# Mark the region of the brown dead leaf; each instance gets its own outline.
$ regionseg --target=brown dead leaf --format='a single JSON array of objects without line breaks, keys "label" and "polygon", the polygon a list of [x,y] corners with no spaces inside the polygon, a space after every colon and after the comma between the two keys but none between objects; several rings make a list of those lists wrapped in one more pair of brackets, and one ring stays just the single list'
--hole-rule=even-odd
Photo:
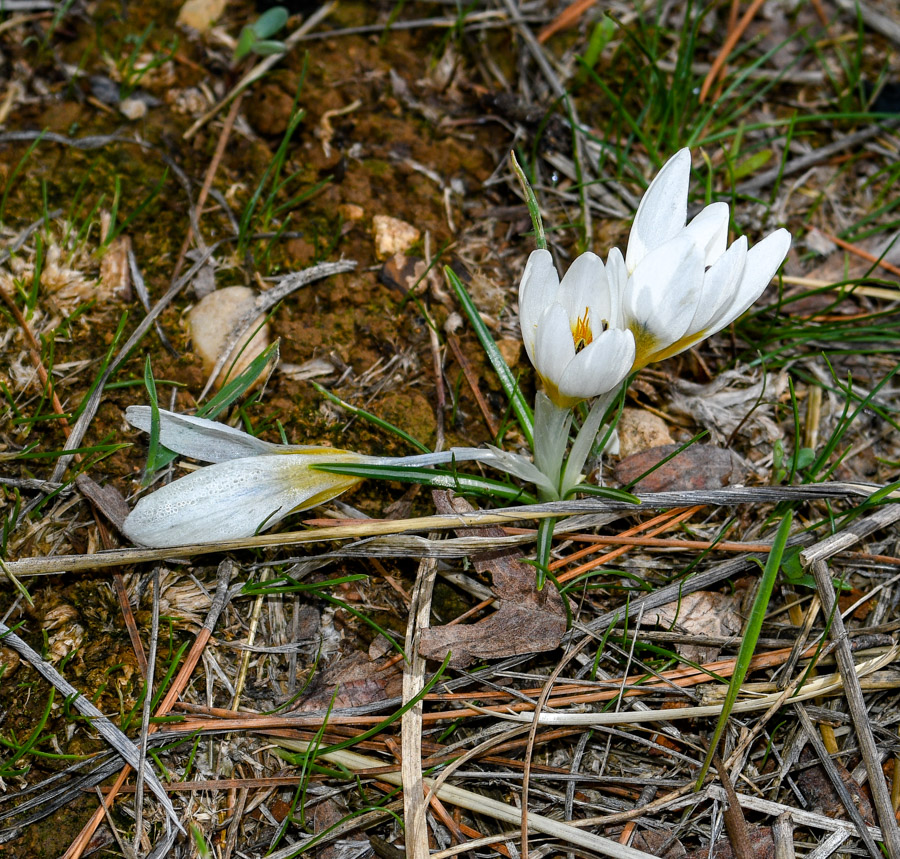
[{"label": "brown dead leaf", "polygon": [[[327,797],[314,805],[310,816],[313,832],[317,834],[323,833],[343,821],[347,814],[347,806],[343,797],[339,796]],[[315,856],[319,859],[340,859],[345,853],[339,844],[331,842],[315,849]]]},{"label": "brown dead leaf", "polygon": [[[847,819],[848,815],[844,805],[822,766],[817,763],[801,770],[794,778],[795,783],[808,801],[810,809],[831,818]],[[834,759],[833,763],[844,785],[866,824],[872,826],[876,825],[875,814],[866,791],[853,777],[848,769],[840,760]],[[808,764],[816,758],[815,754],[807,745],[801,753],[799,760],[800,765]]]},{"label": "brown dead leaf", "polygon": [[681,842],[675,837],[671,831],[665,830],[642,829],[635,833],[631,846],[648,854],[663,859],[681,859],[686,855],[686,851]]},{"label": "brown dead leaf", "polygon": [[86,474],[82,473],[76,479],[76,486],[103,514],[103,515],[119,529],[130,512],[130,508],[121,493],[113,485],[100,486]]},{"label": "brown dead leaf", "polygon": [[[492,576],[492,590],[501,605],[496,613],[475,624],[439,627],[423,631],[419,652],[427,658],[442,660],[448,652],[452,653],[450,665],[463,668],[477,659],[502,658],[525,653],[543,652],[557,647],[565,630],[566,623],[564,607],[557,591],[549,585],[539,592],[535,588],[535,572],[533,567],[522,562],[520,552],[515,549],[504,549],[471,557],[477,572],[489,572]],[[451,497],[449,493],[434,493],[438,512],[444,515],[471,512],[474,508],[461,498]],[[458,536],[477,536],[500,537],[505,533],[497,526],[472,529],[457,529]]]},{"label": "brown dead leaf", "polygon": [[[738,611],[739,603],[736,595],[705,591],[699,591],[683,597],[680,601],[669,603],[653,610],[644,620],[655,621],[660,627],[669,628],[674,623],[677,628],[690,634],[714,637],[725,637],[738,635],[742,627],[742,619]],[[678,644],[675,649],[687,660],[703,664],[718,658],[721,648],[714,646],[707,647],[690,644]]]},{"label": "brown dead leaf", "polygon": [[421,295],[428,287],[428,280],[426,276],[427,264],[421,257],[408,256],[401,252],[393,255],[385,261],[379,273],[379,279],[383,284],[404,294],[414,290],[416,295]]},{"label": "brown dead leaf", "polygon": [[[709,445],[694,444],[682,451],[638,482],[634,488],[644,492],[714,489],[743,482],[748,470],[743,460],[733,451]],[[615,468],[616,479],[622,484],[629,484],[675,451],[679,445],[671,444],[651,448],[623,459]]]},{"label": "brown dead leaf", "polygon": [[323,673],[310,694],[305,696],[298,708],[303,711],[324,709],[330,706],[337,708],[355,707],[400,696],[402,692],[402,664],[393,660],[392,655],[382,659],[372,660],[363,652],[355,651],[340,656]]},{"label": "brown dead leaf", "polygon": [[131,245],[130,237],[126,235],[120,235],[112,240],[100,261],[100,282],[97,288],[104,293],[119,295],[125,300],[129,300],[131,296],[131,277],[128,256]]}]

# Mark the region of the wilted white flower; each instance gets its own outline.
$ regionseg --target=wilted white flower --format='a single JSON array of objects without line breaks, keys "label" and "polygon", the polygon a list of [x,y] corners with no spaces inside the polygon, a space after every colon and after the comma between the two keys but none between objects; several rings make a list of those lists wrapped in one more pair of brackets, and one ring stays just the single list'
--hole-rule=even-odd
[{"label": "wilted white flower", "polygon": [[[180,454],[215,464],[195,471],[142,498],[125,521],[122,531],[134,542],[154,547],[213,542],[252,536],[264,527],[270,527],[295,510],[309,508],[332,499],[359,482],[357,478],[314,471],[310,466],[322,462],[357,461],[362,458],[350,452],[330,448],[282,446],[269,443],[215,421],[160,410],[160,444]],[[126,409],[126,418],[133,425],[149,433],[151,422],[150,407],[133,406]]]},{"label": "wilted white flower", "polygon": [[792,239],[788,230],[778,229],[748,250],[747,238],[741,236],[728,248],[729,206],[721,201],[704,208],[686,225],[691,158],[689,149],[681,149],[663,166],[642,198],[631,230],[625,257],[615,248],[608,255],[605,278],[620,289],[624,325],[634,333],[636,349],[634,369],[675,355],[728,325],[746,311],[760,296],[787,255]]},{"label": "wilted white flower", "polygon": [[570,408],[579,402],[616,389],[629,372],[635,358],[635,345],[633,333],[623,327],[619,283],[610,284],[602,261],[593,253],[582,254],[572,263],[561,282],[549,251],[537,250],[530,255],[519,289],[519,309],[521,330],[527,353],[541,379],[547,396],[560,408]]},{"label": "wilted white flower", "polygon": [[[124,522],[122,532],[135,542],[156,548],[246,538],[272,526],[292,512],[307,509],[329,501],[361,481],[360,477],[322,472],[312,467],[319,464],[348,463],[430,465],[456,460],[493,459],[492,451],[468,448],[401,458],[370,457],[349,451],[318,446],[274,445],[216,421],[160,410],[159,443],[170,450],[213,465],[203,467],[142,498]],[[153,414],[148,406],[131,406],[125,412],[130,424],[149,433]]]}]

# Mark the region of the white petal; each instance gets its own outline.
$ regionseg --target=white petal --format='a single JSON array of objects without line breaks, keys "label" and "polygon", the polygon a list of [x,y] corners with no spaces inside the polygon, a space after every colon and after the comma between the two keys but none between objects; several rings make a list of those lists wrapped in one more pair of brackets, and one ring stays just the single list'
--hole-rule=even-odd
[{"label": "white petal", "polygon": [[729,302],[719,309],[715,319],[708,324],[708,333],[712,334],[726,326],[743,314],[763,293],[787,255],[791,244],[791,235],[786,229],[779,229],[756,244],[748,251],[742,277]]},{"label": "white petal", "polygon": [[125,521],[122,530],[134,542],[153,547],[164,547],[245,538],[273,525],[294,510],[317,505],[337,496],[357,482],[356,478],[313,471],[308,466],[319,462],[353,459],[299,454],[270,454],[234,459],[197,470],[142,498]]},{"label": "white petal", "polygon": [[[205,462],[220,462],[243,457],[271,453],[285,448],[258,439],[242,431],[228,426],[219,422],[160,409],[160,443],[169,450]],[[126,410],[126,418],[131,425],[148,433],[151,429],[151,408],[147,406],[129,406]]]},{"label": "white petal", "polygon": [[597,256],[589,251],[580,255],[571,265],[560,283],[557,300],[568,312],[570,324],[574,324],[590,308],[591,317],[595,317],[599,327],[599,319],[609,319],[610,311],[610,295],[603,261]]},{"label": "white petal", "polygon": [[555,303],[549,306],[539,319],[535,347],[534,365],[540,375],[556,385],[566,366],[575,356],[575,349],[568,314],[561,304]]},{"label": "white petal", "polygon": [[559,287],[559,278],[550,253],[545,250],[537,250],[530,253],[519,288],[519,314],[522,337],[530,360],[534,363],[534,347],[537,331],[538,320],[546,307],[554,301]]},{"label": "white petal", "polygon": [[725,252],[727,243],[729,220],[729,206],[723,202],[716,202],[706,207],[692,219],[685,228],[685,232],[703,249],[705,256],[705,263],[707,267],[712,266]]},{"label": "white petal", "polygon": [[668,160],[651,183],[640,202],[630,234],[625,259],[628,272],[632,273],[638,264],[646,255],[672,238],[685,226],[691,162],[690,150],[682,149]]},{"label": "white petal", "polygon": [[611,306],[609,322],[611,328],[624,328],[623,313],[622,309],[624,291],[627,285],[628,275],[623,255],[617,247],[613,247],[608,254],[606,266],[606,273],[609,289]]},{"label": "white petal", "polygon": [[629,373],[635,358],[635,342],[631,331],[611,329],[604,332],[578,354],[566,367],[559,382],[559,393],[568,398],[588,399],[610,391],[618,386]]},{"label": "white petal", "polygon": [[687,330],[696,311],[703,283],[704,261],[702,253],[692,240],[682,235],[653,250],[642,260],[629,280],[624,297],[626,323],[638,338],[643,330],[656,341],[656,351],[679,340]]},{"label": "white petal", "polygon": [[735,300],[738,293],[747,258],[747,238],[741,235],[704,275],[702,292],[695,315],[688,329],[688,334],[718,330],[725,325],[716,326],[716,321]]}]

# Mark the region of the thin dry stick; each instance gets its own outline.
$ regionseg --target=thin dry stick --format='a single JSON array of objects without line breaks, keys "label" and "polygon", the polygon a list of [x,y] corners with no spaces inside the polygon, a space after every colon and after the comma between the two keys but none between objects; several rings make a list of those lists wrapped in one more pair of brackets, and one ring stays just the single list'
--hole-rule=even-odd
[{"label": "thin dry stick", "polygon": [[[249,664],[252,652],[249,648],[245,649],[242,655],[235,684],[235,690],[230,709],[234,711],[238,710],[239,705],[249,668]],[[259,593],[254,601],[250,619],[246,644],[250,648],[255,644],[256,636],[261,618],[263,605],[265,598],[264,594]],[[260,578],[260,584],[264,584],[272,575],[270,568],[264,568]]]},{"label": "thin dry stick", "polygon": [[479,380],[477,375],[459,345],[457,338],[449,334],[447,341],[463,373],[490,432],[492,437],[496,438],[499,432],[499,427],[478,385]]},{"label": "thin dry stick", "polygon": [[[663,532],[693,517],[703,507],[695,506],[687,510],[675,511],[669,511],[649,521],[624,532],[625,536],[644,531],[651,537]],[[627,552],[628,546],[624,546],[559,575],[558,582],[564,583],[582,574],[605,564]],[[551,564],[551,569],[595,551],[593,546],[575,552],[565,558]]]},{"label": "thin dry stick", "polygon": [[840,611],[834,611],[835,603],[834,587],[827,565],[823,559],[813,563],[812,568],[825,616],[832,617],[830,636],[836,644],[836,657],[838,668],[844,682],[844,690],[853,722],[861,755],[864,761],[875,806],[887,849],[891,859],[900,859],[900,835],[890,796],[881,767],[881,760],[872,732],[869,716],[858,678],[856,674],[848,636]]},{"label": "thin dry stick", "polygon": [[[422,725],[423,703],[420,699],[416,705],[405,712],[401,720],[402,780],[404,795],[405,838],[406,854],[411,859],[428,859],[429,851],[425,796],[422,769]],[[421,631],[429,626],[432,593],[437,574],[437,559],[423,559],[420,563],[412,596],[405,642],[407,657],[403,674],[403,704],[408,703],[424,689],[425,659],[418,652]]]},{"label": "thin dry stick", "polygon": [[[830,833],[816,848],[806,854],[805,859],[827,859],[837,852],[841,846],[852,834],[851,830],[839,828]],[[776,859],[779,859],[777,852],[776,853]],[[791,813],[785,812],[786,816]],[[794,854],[791,854],[792,859]]]},{"label": "thin dry stick", "polygon": [[[206,175],[195,205],[197,223],[199,224],[208,195],[212,187],[213,180],[224,155],[225,149],[238,114],[243,96],[239,95],[234,101],[225,119],[213,156],[207,169]],[[189,224],[187,232],[171,276],[171,281],[175,281],[179,276],[185,258],[194,235],[193,224]],[[198,240],[202,241],[202,236],[198,236]]]},{"label": "thin dry stick", "polygon": [[774,845],[775,859],[794,859],[795,855],[793,840],[793,822],[789,812],[785,812],[777,818],[772,827],[772,832]]},{"label": "thin dry stick", "polygon": [[[734,32],[738,25],[740,0],[731,0],[726,31],[726,38]],[[722,92],[724,85],[724,80],[727,74],[727,64],[723,63],[717,76],[719,82],[713,97],[713,101],[718,100]],[[706,73],[709,73],[709,68]]]},{"label": "thin dry stick", "polygon": [[598,0],[575,0],[572,4],[564,9],[547,25],[540,31],[537,37],[538,44],[542,44],[559,31],[574,26],[578,20]]},{"label": "thin dry stick", "polygon": [[[672,522],[673,517],[684,517],[684,511],[672,510],[666,511],[651,519],[637,524],[616,535],[612,539],[623,539],[627,541],[617,544],[622,546],[637,545],[630,542],[643,532],[659,533],[667,528]],[[551,563],[550,570],[558,569],[597,551],[601,546],[608,545],[605,538],[589,538],[584,541],[591,544],[575,551]],[[579,540],[581,535],[567,535],[566,539]],[[598,560],[604,563],[616,555],[611,555]],[[660,524],[661,528],[655,529]]]},{"label": "thin dry stick", "polygon": [[729,840],[736,859],[754,859],[755,855],[750,839],[745,818],[742,811],[728,771],[718,752],[713,754],[713,762],[725,793],[728,800],[727,808],[724,812],[725,825]]},{"label": "thin dry stick", "polygon": [[698,99],[701,104],[705,101],[710,89],[727,61],[729,55],[763,4],[765,0],[754,0],[736,26],[730,33],[713,63],[703,83]]},{"label": "thin dry stick", "polygon": [[160,570],[157,566],[152,573],[152,608],[150,642],[147,671],[145,675],[145,686],[140,741],[138,753],[139,757],[139,765],[136,775],[135,802],[135,834],[134,847],[135,853],[139,855],[142,833],[142,814],[144,779],[147,755],[156,658],[159,628],[160,588]]},{"label": "thin dry stick", "polygon": [[553,671],[543,687],[539,698],[535,705],[534,716],[529,733],[525,756],[525,767],[523,775],[521,829],[521,853],[522,859],[528,859],[528,796],[532,757],[535,740],[539,724],[540,714],[549,696],[555,682],[565,666],[582,650],[594,640],[591,636],[586,636],[563,657]]},{"label": "thin dry stick", "polygon": [[867,261],[877,265],[889,272],[896,275],[900,275],[900,268],[873,254],[857,246],[819,228],[814,228],[817,232],[843,249]]}]

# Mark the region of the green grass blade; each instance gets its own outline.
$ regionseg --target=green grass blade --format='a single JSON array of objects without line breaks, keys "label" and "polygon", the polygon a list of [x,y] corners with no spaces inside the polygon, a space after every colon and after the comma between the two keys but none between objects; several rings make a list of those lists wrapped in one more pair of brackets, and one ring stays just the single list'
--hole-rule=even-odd
[{"label": "green grass blade", "polygon": [[529,444],[533,449],[533,425],[534,421],[532,411],[520,389],[518,383],[504,359],[464,285],[454,271],[449,266],[444,268],[445,274],[470,322],[510,402],[521,429]]},{"label": "green grass blade", "polygon": [[524,490],[510,484],[495,480],[444,470],[399,465],[385,465],[358,463],[320,463],[310,466],[314,470],[358,477],[362,479],[378,479],[420,484],[436,488],[449,489],[459,492],[468,493],[524,503],[536,503],[536,497]]},{"label": "green grass blade", "polygon": [[537,249],[547,249],[547,244],[539,205],[531,185],[516,157],[514,152],[510,152],[510,158],[513,169],[521,185],[532,222],[535,235],[535,242]]},{"label": "green grass blade", "polygon": [[160,432],[160,416],[156,384],[152,371],[150,356],[148,355],[145,360],[144,381],[150,402],[151,410],[151,422],[146,467],[143,482],[144,487],[149,485],[153,473],[157,467],[157,460],[160,450],[159,436]]},{"label": "green grass blade", "polygon": [[553,535],[556,522],[555,518],[541,519],[538,524],[535,562],[536,576],[536,587],[538,591],[542,590],[547,578],[550,573],[549,566]]},{"label": "green grass blade", "polygon": [[573,489],[567,496],[568,497],[577,494],[587,495],[593,497],[600,497],[623,502],[632,503],[637,505],[641,504],[641,499],[637,496],[625,490],[611,487],[599,486],[591,484],[582,483]]},{"label": "green grass blade", "polygon": [[695,791],[700,789],[727,723],[732,709],[747,673],[763,623],[792,524],[792,513],[788,511],[781,523],[766,563],[737,658],[735,670],[731,678],[722,710],[709,746],[707,754],[695,785]]}]

